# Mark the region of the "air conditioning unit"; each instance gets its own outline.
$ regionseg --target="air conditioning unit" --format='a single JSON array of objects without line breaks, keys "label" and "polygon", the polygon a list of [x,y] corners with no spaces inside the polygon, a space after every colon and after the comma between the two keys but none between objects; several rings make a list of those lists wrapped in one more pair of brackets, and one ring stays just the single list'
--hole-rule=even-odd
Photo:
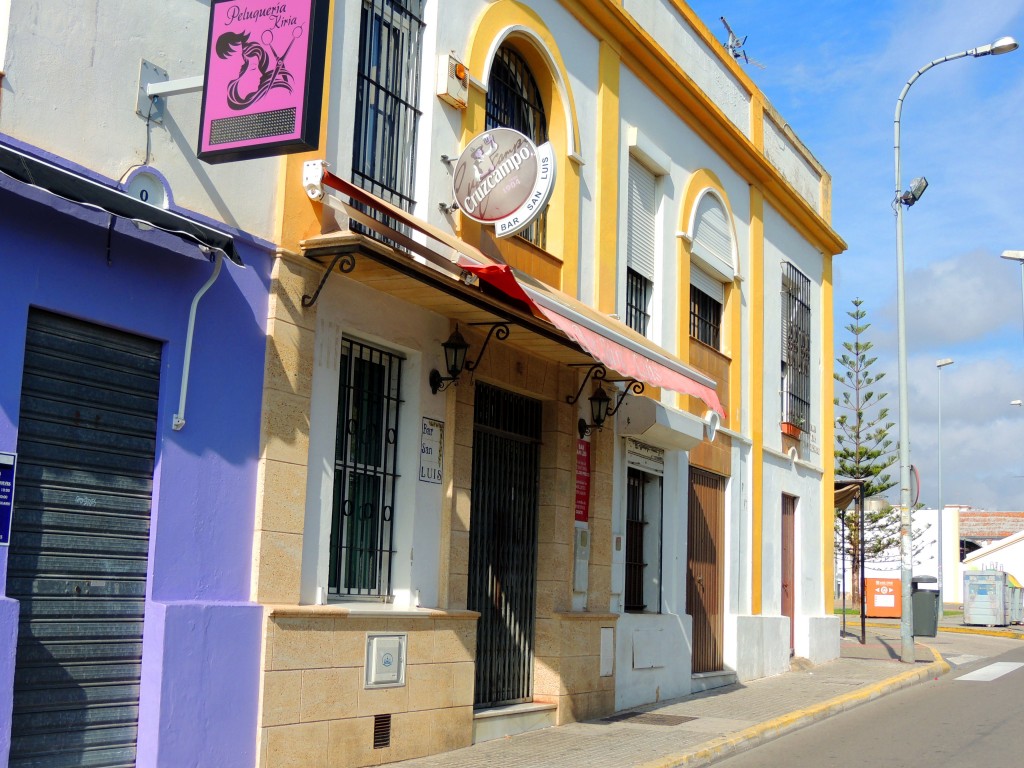
[{"label": "air conditioning unit", "polygon": [[455,57],[454,53],[440,55],[437,70],[437,96],[448,104],[458,109],[465,109],[467,104],[469,81],[469,73],[464,64]]}]

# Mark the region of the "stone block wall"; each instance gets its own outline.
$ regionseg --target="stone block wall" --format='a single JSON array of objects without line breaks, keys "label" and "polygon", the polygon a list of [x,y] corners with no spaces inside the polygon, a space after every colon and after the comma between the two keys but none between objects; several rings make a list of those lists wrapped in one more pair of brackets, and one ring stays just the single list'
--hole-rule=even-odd
[{"label": "stone block wall", "polygon": [[[466,612],[421,611],[398,614],[354,615],[349,609],[329,606],[285,606],[267,609],[264,632],[263,683],[258,768],[306,768],[310,766],[354,768],[400,761],[469,746],[472,735],[476,613]],[[369,689],[364,687],[367,633],[391,632],[408,634],[406,684],[400,687]],[[376,715],[391,715],[390,746],[374,749],[374,728]]]}]

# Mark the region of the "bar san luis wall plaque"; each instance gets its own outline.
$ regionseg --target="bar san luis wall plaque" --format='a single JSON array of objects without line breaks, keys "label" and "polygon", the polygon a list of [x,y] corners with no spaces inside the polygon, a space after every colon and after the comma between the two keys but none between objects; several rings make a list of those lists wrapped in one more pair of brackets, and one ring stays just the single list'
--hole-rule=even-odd
[{"label": "bar san luis wall plaque", "polygon": [[197,157],[209,163],[240,160],[314,149],[318,146],[326,49],[329,0],[212,0]]}]

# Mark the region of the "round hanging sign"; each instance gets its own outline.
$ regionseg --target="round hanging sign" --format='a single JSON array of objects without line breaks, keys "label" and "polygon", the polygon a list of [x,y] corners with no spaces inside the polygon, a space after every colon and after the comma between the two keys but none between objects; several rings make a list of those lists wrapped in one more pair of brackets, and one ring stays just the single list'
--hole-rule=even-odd
[{"label": "round hanging sign", "polygon": [[463,214],[475,221],[494,226],[496,235],[502,237],[517,233],[530,224],[543,210],[550,198],[555,180],[554,154],[549,141],[538,147],[525,135],[508,128],[494,128],[474,138],[460,155],[453,174],[453,189],[455,198]]}]

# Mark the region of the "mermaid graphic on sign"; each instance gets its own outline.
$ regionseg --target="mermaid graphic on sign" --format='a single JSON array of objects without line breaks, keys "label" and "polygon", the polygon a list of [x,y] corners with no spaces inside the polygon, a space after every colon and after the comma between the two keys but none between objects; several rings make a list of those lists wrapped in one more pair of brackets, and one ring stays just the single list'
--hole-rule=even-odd
[{"label": "mermaid graphic on sign", "polygon": [[283,52],[279,56],[274,47],[274,32],[268,29],[261,34],[261,43],[251,42],[248,32],[227,32],[219,36],[216,43],[216,53],[219,58],[224,59],[240,56],[242,61],[238,76],[229,82],[227,93],[227,104],[233,110],[243,110],[259,101],[274,88],[283,88],[291,92],[294,77],[285,66],[285,60],[294,43],[302,34],[302,26],[295,26]]}]

